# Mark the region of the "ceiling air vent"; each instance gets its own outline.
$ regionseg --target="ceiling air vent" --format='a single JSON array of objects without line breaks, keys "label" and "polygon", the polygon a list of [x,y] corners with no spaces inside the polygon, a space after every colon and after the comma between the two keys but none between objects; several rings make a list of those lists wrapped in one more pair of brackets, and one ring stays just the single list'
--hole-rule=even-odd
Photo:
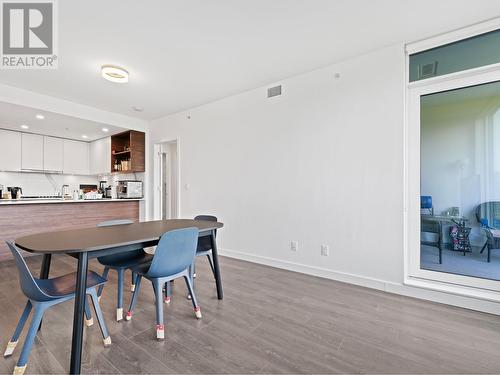
[{"label": "ceiling air vent", "polygon": [[269,98],[281,95],[282,93],[282,88],[280,84],[279,86],[271,87],[273,88],[268,88],[267,95],[268,99]]},{"label": "ceiling air vent", "polygon": [[436,76],[437,70],[437,66],[438,62],[434,60],[434,62],[426,64],[420,65],[418,67],[418,75],[419,79],[429,78],[435,76]]}]

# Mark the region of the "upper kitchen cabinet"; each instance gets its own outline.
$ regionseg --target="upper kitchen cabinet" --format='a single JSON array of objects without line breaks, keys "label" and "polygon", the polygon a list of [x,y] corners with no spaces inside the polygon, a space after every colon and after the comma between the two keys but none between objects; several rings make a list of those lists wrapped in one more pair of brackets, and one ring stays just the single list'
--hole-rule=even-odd
[{"label": "upper kitchen cabinet", "polygon": [[0,171],[21,171],[21,152],[22,146],[21,133],[17,132],[4,130],[0,130]]},{"label": "upper kitchen cabinet", "polygon": [[21,151],[21,169],[29,171],[43,171],[44,169],[43,163],[44,145],[44,137],[40,135],[23,133],[21,135],[22,144]]},{"label": "upper kitchen cabinet", "polygon": [[67,174],[88,175],[89,173],[89,143],[71,140],[64,139],[63,144],[63,173]]},{"label": "upper kitchen cabinet", "polygon": [[111,137],[107,137],[91,142],[90,145],[90,175],[108,174],[110,173],[111,155]]},{"label": "upper kitchen cabinet", "polygon": [[127,131],[111,137],[111,147],[112,151],[111,156],[111,171],[114,172],[130,173],[137,172],[145,172],[145,133],[137,131]]},{"label": "upper kitchen cabinet", "polygon": [[43,138],[43,167],[44,171],[49,172],[63,172],[63,168],[64,146],[63,148],[64,140],[60,138],[49,137],[45,136]]}]

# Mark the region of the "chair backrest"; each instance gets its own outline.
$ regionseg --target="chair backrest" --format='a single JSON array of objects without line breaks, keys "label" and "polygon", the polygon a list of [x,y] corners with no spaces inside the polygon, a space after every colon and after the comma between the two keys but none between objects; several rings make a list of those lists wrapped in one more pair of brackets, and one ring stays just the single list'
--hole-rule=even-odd
[{"label": "chair backrest", "polygon": [[198,236],[198,228],[192,227],[190,228],[180,229],[167,232],[162,235],[158,244],[150,267],[146,276],[155,277],[162,277],[176,274],[188,268],[193,263],[195,255]]},{"label": "chair backrest", "polygon": [[421,196],[421,209],[429,209],[433,208],[432,197],[433,196]]},{"label": "chair backrest", "polygon": [[38,285],[35,278],[32,275],[25,261],[17,247],[10,241],[6,241],[7,245],[12,253],[14,257],[19,274],[19,279],[21,288],[23,292],[30,300],[37,301],[44,301],[52,299],[51,297],[43,292]]},{"label": "chair backrest", "polygon": [[[210,236],[202,236],[204,237],[199,237],[198,241],[197,250],[199,252],[211,250],[212,247],[211,240]],[[209,215],[199,215],[194,218],[194,220],[200,220],[217,222],[218,221],[217,217]]]},{"label": "chair backrest", "polygon": [[491,201],[493,202],[488,202],[482,203],[476,207],[476,211],[475,213],[477,221],[482,225],[480,226],[486,227],[500,229],[500,202],[496,201]]},{"label": "chair backrest", "polygon": [[[101,262],[109,263],[110,262],[116,262],[130,258],[136,256],[140,255],[145,252],[142,247],[138,246],[137,248],[126,252],[109,255],[97,258]],[[97,227],[107,227],[111,226],[133,224],[134,221],[127,219],[115,219],[101,222],[97,224]]]}]

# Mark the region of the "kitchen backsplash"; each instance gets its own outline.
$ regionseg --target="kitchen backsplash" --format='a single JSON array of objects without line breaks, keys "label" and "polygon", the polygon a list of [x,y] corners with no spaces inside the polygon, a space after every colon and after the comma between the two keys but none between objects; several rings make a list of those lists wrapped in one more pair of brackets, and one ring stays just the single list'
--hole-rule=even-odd
[{"label": "kitchen backsplash", "polygon": [[89,184],[98,185],[100,180],[106,181],[110,184],[115,183],[120,180],[139,180],[143,181],[143,173],[131,174],[125,174],[106,176],[91,176],[69,175],[56,174],[34,173],[0,172],[0,184],[6,188],[12,186],[22,187],[23,195],[58,195],[63,184],[69,185],[68,191],[71,192],[78,189],[80,184]]}]

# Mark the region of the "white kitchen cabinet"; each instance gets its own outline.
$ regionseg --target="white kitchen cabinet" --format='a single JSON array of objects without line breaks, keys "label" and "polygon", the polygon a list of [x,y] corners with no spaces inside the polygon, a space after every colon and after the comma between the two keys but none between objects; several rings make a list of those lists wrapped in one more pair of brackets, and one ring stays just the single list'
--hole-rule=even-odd
[{"label": "white kitchen cabinet", "polygon": [[21,154],[21,169],[29,171],[43,171],[43,153],[44,145],[43,136],[39,135],[33,134],[22,133],[21,137],[22,141]]},{"label": "white kitchen cabinet", "polygon": [[4,130],[0,130],[0,171],[21,171],[21,152],[22,146],[21,133],[17,132]]},{"label": "white kitchen cabinet", "polygon": [[107,137],[91,142],[90,145],[90,175],[109,174],[111,171],[111,137]]},{"label": "white kitchen cabinet", "polygon": [[43,169],[49,172],[63,172],[63,143],[64,143],[63,139],[59,138],[50,137],[44,136]]},{"label": "white kitchen cabinet", "polygon": [[67,174],[88,175],[89,173],[89,145],[87,142],[83,142],[65,139],[63,142],[63,173]]}]

